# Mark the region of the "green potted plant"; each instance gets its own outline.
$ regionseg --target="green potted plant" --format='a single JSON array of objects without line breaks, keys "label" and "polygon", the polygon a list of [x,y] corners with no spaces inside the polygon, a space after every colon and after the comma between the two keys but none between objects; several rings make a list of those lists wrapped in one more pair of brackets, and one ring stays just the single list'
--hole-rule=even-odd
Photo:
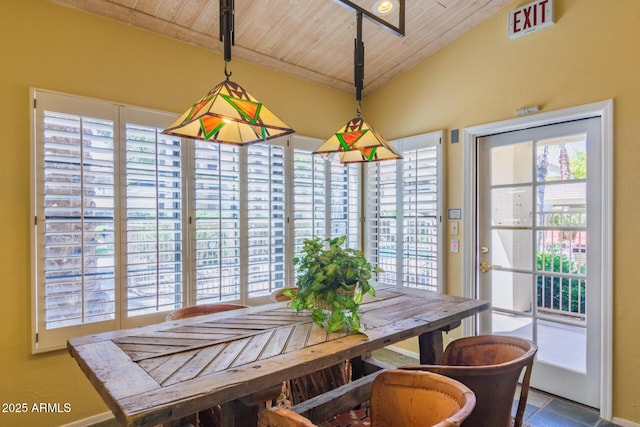
[{"label": "green potted plant", "polygon": [[343,247],[346,236],[321,240],[320,238],[306,239],[303,244],[301,254],[292,260],[298,271],[295,288],[285,289],[284,294],[291,297],[290,306],[294,311],[312,310],[312,320],[328,332],[351,331],[364,332],[357,311],[365,293],[375,296],[375,290],[369,282],[373,273],[383,272],[380,268],[372,267],[360,251]]}]

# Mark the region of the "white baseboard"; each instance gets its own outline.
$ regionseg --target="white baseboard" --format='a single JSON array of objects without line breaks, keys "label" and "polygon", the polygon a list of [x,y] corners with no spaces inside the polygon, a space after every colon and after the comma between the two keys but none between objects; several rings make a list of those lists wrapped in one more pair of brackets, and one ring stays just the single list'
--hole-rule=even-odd
[{"label": "white baseboard", "polygon": [[59,427],[89,427],[96,424],[107,421],[115,418],[111,412],[105,412],[103,413],[86,418],[67,424],[63,425]]},{"label": "white baseboard", "polygon": [[619,425],[623,427],[640,427],[640,424],[623,419],[618,418],[614,416],[612,422]]}]

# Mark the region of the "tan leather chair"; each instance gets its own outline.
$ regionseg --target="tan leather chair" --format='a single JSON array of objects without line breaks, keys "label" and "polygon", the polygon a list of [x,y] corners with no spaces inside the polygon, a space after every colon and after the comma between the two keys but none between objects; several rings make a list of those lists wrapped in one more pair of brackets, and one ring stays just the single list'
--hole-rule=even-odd
[{"label": "tan leather chair", "polygon": [[288,301],[292,298],[283,294],[284,289],[292,289],[290,288],[279,288],[271,292],[270,297],[271,301],[274,302],[281,302]]},{"label": "tan leather chair", "polygon": [[441,375],[423,371],[388,370],[382,373],[374,380],[371,392],[371,418],[372,426],[406,427],[425,426],[450,427],[459,426],[471,413],[476,403],[476,398],[474,394],[468,387],[457,381]]},{"label": "tan leather chair", "polygon": [[[471,390],[456,380],[428,372],[418,371],[388,370],[378,375],[373,383],[371,393],[371,427],[378,427],[450,427],[459,426],[464,419],[469,416],[475,405],[475,396]],[[306,418],[290,410],[283,408],[272,408],[264,411],[259,420],[259,427],[312,427],[316,426]]]},{"label": "tan leather chair", "polygon": [[[522,427],[530,378],[537,347],[532,341],[520,338],[494,335],[484,335],[461,338],[450,343],[444,351],[442,365],[427,365],[405,366],[400,369],[430,371],[456,379],[469,387],[475,393],[477,401],[475,409],[465,421],[462,427]],[[517,412],[512,421],[511,413],[514,397],[518,382],[523,370],[524,371]]]}]

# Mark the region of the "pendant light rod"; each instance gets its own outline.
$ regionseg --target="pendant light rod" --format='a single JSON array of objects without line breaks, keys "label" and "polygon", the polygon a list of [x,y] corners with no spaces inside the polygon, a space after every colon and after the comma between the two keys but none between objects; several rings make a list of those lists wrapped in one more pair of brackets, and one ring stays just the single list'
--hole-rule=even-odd
[{"label": "pendant light rod", "polygon": [[[234,43],[234,0],[219,0],[219,18],[220,22],[219,24],[220,32],[219,36],[220,40],[224,45],[224,59],[226,63],[231,61],[231,48]],[[229,77],[231,73],[227,73],[225,63],[225,74]]]},{"label": "pendant light rod", "polygon": [[356,12],[357,18],[357,35],[355,40],[354,55],[354,83],[356,90],[356,99],[359,105],[362,98],[362,93],[364,82],[364,45],[362,39],[362,19],[363,15],[360,11]]},{"label": "pendant light rod", "polygon": [[357,13],[361,13],[370,20],[384,27],[400,37],[405,37],[405,0],[398,0],[399,8],[399,23],[397,27],[379,17],[367,10],[348,0],[333,0],[340,3],[345,7],[352,10]]},{"label": "pendant light rod", "polygon": [[395,160],[402,159],[402,155],[366,122],[361,116],[361,101],[364,82],[364,46],[362,32],[362,25],[363,15],[368,17],[388,28],[393,28],[397,35],[404,36],[404,0],[399,0],[401,6],[400,9],[402,32],[398,33],[394,27],[372,15],[365,10],[347,0],[336,0],[354,11],[357,17],[357,31],[354,49],[354,84],[356,89],[357,117],[352,119],[313,152],[315,154],[336,156],[341,164],[356,163],[367,163],[388,160]]}]

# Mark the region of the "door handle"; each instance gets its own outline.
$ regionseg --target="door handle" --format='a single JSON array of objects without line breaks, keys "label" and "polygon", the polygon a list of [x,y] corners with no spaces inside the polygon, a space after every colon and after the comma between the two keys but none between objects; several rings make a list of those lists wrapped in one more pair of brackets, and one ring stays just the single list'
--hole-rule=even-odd
[{"label": "door handle", "polygon": [[494,268],[492,267],[494,266],[490,265],[487,261],[482,261],[480,264],[480,271],[481,273],[485,273]]}]

